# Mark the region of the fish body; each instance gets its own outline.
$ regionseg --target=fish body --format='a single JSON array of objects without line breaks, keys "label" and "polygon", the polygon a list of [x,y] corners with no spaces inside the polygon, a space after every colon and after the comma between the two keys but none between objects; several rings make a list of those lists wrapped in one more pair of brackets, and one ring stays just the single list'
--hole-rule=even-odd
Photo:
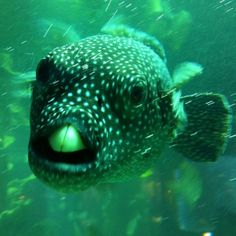
[{"label": "fish body", "polygon": [[[63,191],[73,191],[82,190],[100,183],[120,181],[135,176],[139,176],[156,163],[166,145],[170,144],[179,147],[178,133],[183,132],[179,139],[181,143],[186,139],[184,131],[188,125],[187,116],[178,86],[181,82],[176,83],[168,71],[162,47],[156,42],[151,44],[152,38],[146,40],[142,33],[142,40],[125,35],[97,35],[83,39],[78,42],[55,49],[40,61],[36,73],[36,81],[33,89],[31,111],[31,130],[29,146],[29,163],[35,175],[53,187]],[[222,108],[224,125],[219,132],[224,134],[224,138],[216,133],[213,134],[220,137],[220,145],[209,159],[215,159],[219,152],[222,152],[226,137],[229,131],[229,110],[227,104],[221,96],[208,94],[210,100],[217,97],[219,101],[214,104]],[[195,95],[191,100],[197,100]],[[189,158],[197,159],[194,155]]]}]

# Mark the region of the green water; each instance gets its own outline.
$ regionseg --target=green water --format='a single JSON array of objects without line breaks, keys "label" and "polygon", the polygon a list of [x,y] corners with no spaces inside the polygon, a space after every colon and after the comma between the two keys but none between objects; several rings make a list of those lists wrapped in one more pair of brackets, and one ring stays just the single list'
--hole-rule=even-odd
[{"label": "green water", "polygon": [[186,61],[199,62],[204,68],[203,75],[187,84],[183,90],[185,94],[214,91],[226,95],[235,115],[236,108],[236,0],[145,0],[89,0],[56,0],[47,1],[21,0],[6,1],[0,0],[0,165],[0,235],[7,236],[20,235],[49,236],[160,236],[196,236],[204,235],[208,232],[218,236],[236,236],[236,156],[235,117],[233,117],[233,130],[224,156],[215,164],[203,164],[191,163],[180,156],[167,150],[154,170],[148,172],[141,178],[125,183],[104,184],[76,194],[63,194],[50,189],[33,177],[27,163],[27,150],[29,131],[30,86],[27,81],[33,77],[38,61],[49,51],[58,46],[73,42],[90,35],[98,34],[104,25],[112,23],[126,24],[132,27],[146,32],[158,38],[162,43],[166,51],[170,72],[179,63]]}]

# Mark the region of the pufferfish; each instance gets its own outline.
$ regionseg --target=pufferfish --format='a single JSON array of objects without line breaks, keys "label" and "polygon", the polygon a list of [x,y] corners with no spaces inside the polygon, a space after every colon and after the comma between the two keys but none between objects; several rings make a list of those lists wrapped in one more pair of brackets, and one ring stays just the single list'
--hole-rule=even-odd
[{"label": "pufferfish", "polygon": [[36,72],[36,80],[33,87],[32,100],[30,119],[29,164],[34,174],[45,183],[57,189],[65,192],[83,190],[101,183],[123,181],[140,175],[155,165],[165,146],[169,145],[191,160],[202,161],[214,161],[224,150],[230,130],[231,112],[227,101],[223,95],[208,93],[198,93],[188,96],[181,96],[180,88],[183,84],[196,75],[201,73],[202,67],[195,63],[184,63],[176,69],[172,77],[168,71],[164,49],[157,39],[144,33],[133,30],[126,27],[118,27],[103,34],[87,37],[75,43],[56,48],[52,51],[39,62]]}]

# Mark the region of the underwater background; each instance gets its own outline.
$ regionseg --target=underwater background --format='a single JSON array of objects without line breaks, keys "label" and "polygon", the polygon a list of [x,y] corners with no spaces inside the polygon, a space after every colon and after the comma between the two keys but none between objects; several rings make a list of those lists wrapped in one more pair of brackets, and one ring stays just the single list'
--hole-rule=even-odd
[{"label": "underwater background", "polygon": [[[140,236],[144,235],[177,236],[212,236],[236,236],[236,131],[235,127],[236,91],[236,0],[128,0],[39,0],[21,0],[6,1],[0,0],[0,166],[0,235],[9,236],[15,235],[54,236]],[[104,26],[111,24],[125,24],[154,36],[160,40],[166,51],[169,69],[172,72],[177,64],[186,61],[199,62],[204,68],[204,74],[187,84],[183,90],[184,95],[199,92],[217,92],[227,96],[233,112],[232,132],[225,153],[216,163],[194,163],[169,150],[162,155],[155,169],[149,170],[139,178],[129,182],[100,185],[85,191],[74,194],[64,194],[47,187],[34,177],[27,163],[27,154],[29,131],[30,81],[35,75],[35,69],[39,60],[55,47],[77,41],[82,38],[99,33]]]}]

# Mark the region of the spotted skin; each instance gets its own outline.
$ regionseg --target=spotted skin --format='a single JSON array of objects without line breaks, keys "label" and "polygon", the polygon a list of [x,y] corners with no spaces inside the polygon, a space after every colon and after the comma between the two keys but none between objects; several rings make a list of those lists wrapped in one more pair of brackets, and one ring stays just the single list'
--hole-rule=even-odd
[{"label": "spotted skin", "polygon": [[[76,43],[57,48],[48,54],[38,65],[36,82],[33,89],[31,113],[31,133],[29,147],[29,163],[35,175],[50,185],[63,191],[73,191],[82,190],[99,183],[119,181],[135,176],[139,176],[156,162],[166,144],[173,139],[180,123],[184,122],[185,116],[180,99],[179,93],[172,90],[173,83],[164,61],[150,47],[130,38],[105,35],[97,35],[82,40]],[[53,152],[48,145],[48,136],[59,127],[66,124],[73,125],[79,131],[88,149],[88,153],[77,152],[70,154]]]}]

